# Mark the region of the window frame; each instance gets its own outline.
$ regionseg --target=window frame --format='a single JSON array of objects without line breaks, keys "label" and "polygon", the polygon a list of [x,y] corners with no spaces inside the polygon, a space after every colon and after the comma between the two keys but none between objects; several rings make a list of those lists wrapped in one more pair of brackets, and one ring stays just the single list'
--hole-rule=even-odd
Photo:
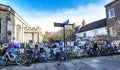
[{"label": "window frame", "polygon": [[[108,10],[108,17],[109,19],[115,17],[115,10],[116,9],[112,8]],[[111,16],[111,11],[113,11],[112,14]]]},{"label": "window frame", "polygon": [[83,32],[83,37],[87,37],[85,32],[84,34]]}]

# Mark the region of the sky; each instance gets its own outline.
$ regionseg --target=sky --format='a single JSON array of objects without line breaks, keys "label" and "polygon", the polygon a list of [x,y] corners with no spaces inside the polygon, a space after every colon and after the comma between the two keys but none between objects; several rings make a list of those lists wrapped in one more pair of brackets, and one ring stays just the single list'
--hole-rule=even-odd
[{"label": "sky", "polygon": [[8,5],[14,10],[27,22],[33,27],[35,27],[39,25],[41,27],[43,35],[46,32],[44,31],[55,32],[61,29],[60,27],[54,27],[54,22],[57,22],[62,23],[66,21],[68,19],[70,20],[70,24],[75,23],[77,24],[75,25],[81,25],[82,21],[85,20],[87,24],[88,24],[97,20],[98,20],[102,19],[106,17],[105,11],[105,7],[104,6],[114,0],[0,0],[0,4],[3,4]]}]

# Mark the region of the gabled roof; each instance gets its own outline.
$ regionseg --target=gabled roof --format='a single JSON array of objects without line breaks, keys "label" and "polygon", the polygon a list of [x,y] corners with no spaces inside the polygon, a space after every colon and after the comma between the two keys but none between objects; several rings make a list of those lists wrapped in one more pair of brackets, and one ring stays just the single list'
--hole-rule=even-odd
[{"label": "gabled roof", "polygon": [[107,25],[106,18],[103,19],[90,23],[83,27],[81,27],[79,33],[82,32],[91,30],[100,28],[108,26]]},{"label": "gabled roof", "polygon": [[76,28],[75,26],[75,33],[78,33],[80,29],[81,26],[77,26]]},{"label": "gabled roof", "polygon": [[109,3],[106,5],[104,6],[106,7],[120,0],[113,0],[113,1]]}]

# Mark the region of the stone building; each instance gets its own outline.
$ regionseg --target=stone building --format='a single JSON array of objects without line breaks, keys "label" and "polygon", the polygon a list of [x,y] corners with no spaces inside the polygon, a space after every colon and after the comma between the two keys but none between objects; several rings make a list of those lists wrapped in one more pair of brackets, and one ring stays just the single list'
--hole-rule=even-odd
[{"label": "stone building", "polygon": [[[85,25],[87,26],[82,26],[82,27],[78,29],[78,27],[76,32],[77,38],[75,39],[79,39],[79,37],[87,37],[85,36],[91,37],[95,36],[96,32],[95,30],[97,30],[97,34],[101,34],[107,36],[106,38],[111,40],[115,40],[119,41],[120,39],[120,0],[113,0],[113,1],[106,5],[105,4],[106,12],[106,18],[102,20],[104,20],[104,22],[100,22],[101,20],[100,21],[96,21],[92,23]],[[98,27],[97,28],[95,27],[97,24]]]},{"label": "stone building", "polygon": [[120,0],[115,0],[111,2],[105,6],[106,10],[106,17],[107,21],[108,33],[110,39],[115,40],[120,40]]},{"label": "stone building", "polygon": [[[1,4],[0,5],[0,41],[3,42],[13,41],[18,42],[24,42],[24,39],[25,41],[27,36],[26,35],[26,28],[30,28],[31,26],[22,18],[9,6]],[[41,34],[41,31],[40,27],[36,29],[33,28],[29,30],[29,33],[33,31],[33,35],[35,31],[35,33],[39,33],[40,36]],[[27,37],[29,38],[32,36]],[[38,32],[39,30],[40,32]]]},{"label": "stone building", "polygon": [[25,28],[24,35],[25,33],[24,40],[26,42],[33,41],[34,42],[38,42],[42,41],[42,36],[41,29],[38,25],[38,27],[25,27],[24,30]]},{"label": "stone building", "polygon": [[24,42],[24,27],[30,27],[30,25],[23,19],[10,7],[6,5],[0,4],[0,40],[3,42],[13,41]]}]

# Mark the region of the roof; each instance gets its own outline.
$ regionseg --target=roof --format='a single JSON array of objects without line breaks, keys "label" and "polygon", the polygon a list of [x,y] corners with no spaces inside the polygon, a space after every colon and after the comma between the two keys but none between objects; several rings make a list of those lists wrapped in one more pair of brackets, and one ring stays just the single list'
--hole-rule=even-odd
[{"label": "roof", "polygon": [[80,29],[81,26],[77,26],[76,28],[75,26],[75,33],[78,33]]},{"label": "roof", "polygon": [[99,20],[88,24],[84,27],[81,27],[79,33],[82,32],[91,30],[100,28],[108,26],[107,25],[106,18]]},{"label": "roof", "polygon": [[106,7],[120,0],[113,0],[113,1],[109,3],[106,5],[104,6]]}]

